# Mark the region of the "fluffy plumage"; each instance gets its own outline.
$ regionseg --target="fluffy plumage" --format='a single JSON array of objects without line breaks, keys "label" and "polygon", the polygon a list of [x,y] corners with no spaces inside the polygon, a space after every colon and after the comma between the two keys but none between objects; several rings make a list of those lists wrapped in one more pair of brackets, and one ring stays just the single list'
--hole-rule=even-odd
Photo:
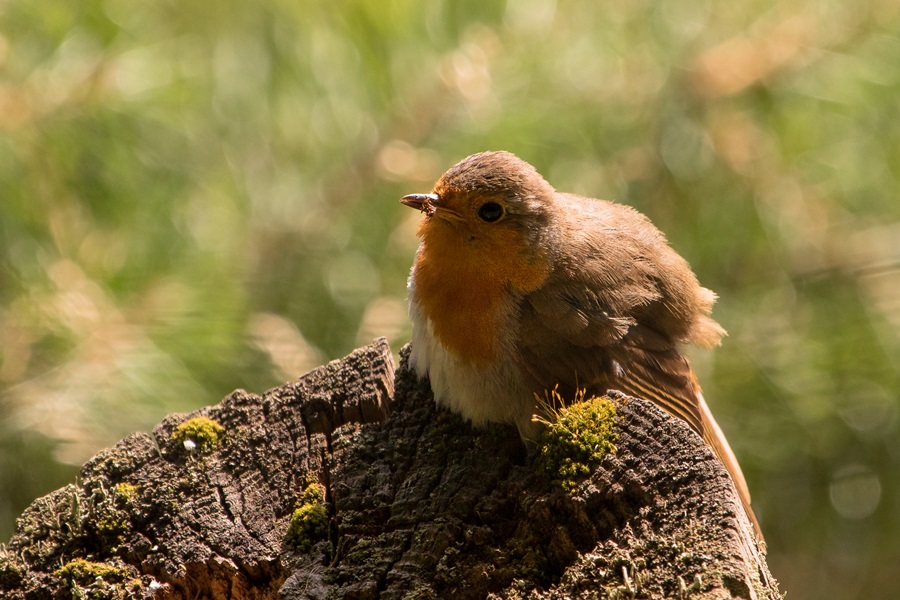
[{"label": "fluffy plumage", "polygon": [[718,344],[725,331],[709,317],[716,295],[700,285],[686,261],[670,248],[663,234],[644,216],[628,206],[556,191],[532,166],[508,152],[486,152],[470,156],[449,169],[436,183],[431,194],[405,196],[403,202],[424,212],[419,231],[421,242],[409,281],[410,312],[413,324],[411,363],[419,375],[430,379],[436,400],[479,425],[489,422],[514,422],[525,440],[537,436],[535,396],[557,387],[570,398],[579,387],[600,395],[611,388],[653,401],[694,428],[709,443],[729,471],[755,525],[747,487],[737,461],[708,408],[688,362],[679,349],[686,342],[706,347]]}]

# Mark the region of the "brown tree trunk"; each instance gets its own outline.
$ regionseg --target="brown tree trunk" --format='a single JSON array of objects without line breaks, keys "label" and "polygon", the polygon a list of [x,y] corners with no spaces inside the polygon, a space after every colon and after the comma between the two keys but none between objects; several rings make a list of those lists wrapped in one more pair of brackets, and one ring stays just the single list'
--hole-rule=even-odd
[{"label": "brown tree trunk", "polygon": [[[260,396],[237,390],[218,405],[187,415],[169,415],[151,434],[133,434],[84,465],[79,482],[36,500],[20,517],[14,537],[0,553],[0,598],[307,598],[780,598],[727,473],[700,438],[684,424],[644,400],[617,399],[617,447],[572,494],[556,490],[535,470],[514,429],[500,426],[479,432],[433,403],[427,383],[418,381],[405,365],[406,352],[395,376],[388,343],[381,340]],[[209,436],[177,430],[180,423],[202,415],[225,428]]]}]

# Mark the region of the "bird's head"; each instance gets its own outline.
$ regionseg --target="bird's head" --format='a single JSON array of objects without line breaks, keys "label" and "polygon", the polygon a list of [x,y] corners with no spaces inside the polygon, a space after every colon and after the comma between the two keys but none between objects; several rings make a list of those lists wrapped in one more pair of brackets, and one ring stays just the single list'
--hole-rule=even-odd
[{"label": "bird's head", "polygon": [[454,165],[438,179],[431,193],[406,195],[400,200],[403,204],[422,211],[423,216],[418,233],[425,243],[440,251],[446,245],[464,261],[467,255],[481,260],[482,265],[504,262],[507,271],[519,262],[531,264],[538,260],[549,260],[546,237],[553,224],[555,190],[531,165],[508,151],[475,153]]}]

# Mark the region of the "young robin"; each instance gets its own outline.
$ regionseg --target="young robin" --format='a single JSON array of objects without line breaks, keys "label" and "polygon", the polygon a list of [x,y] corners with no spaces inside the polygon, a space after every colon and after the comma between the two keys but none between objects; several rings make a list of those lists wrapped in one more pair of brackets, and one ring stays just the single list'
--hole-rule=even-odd
[{"label": "young robin", "polygon": [[436,401],[469,419],[476,426],[491,422],[514,423],[525,440],[535,440],[541,430],[532,418],[538,411],[535,398],[556,387],[564,397],[573,397],[577,388],[600,395],[613,388],[651,401],[684,420],[708,442],[732,476],[750,518],[759,534],[746,483],[736,458],[707,406],[690,365],[678,346],[689,342],[707,348],[718,344],[726,331],[708,316],[717,295],[700,285],[687,262],[669,246],[665,237],[645,216],[628,206],[556,191],[532,166],[509,152],[484,152],[464,158],[440,177],[431,193],[405,195],[400,202],[424,213],[417,233],[421,240],[407,286],[413,327],[410,363],[419,376],[429,378]]}]

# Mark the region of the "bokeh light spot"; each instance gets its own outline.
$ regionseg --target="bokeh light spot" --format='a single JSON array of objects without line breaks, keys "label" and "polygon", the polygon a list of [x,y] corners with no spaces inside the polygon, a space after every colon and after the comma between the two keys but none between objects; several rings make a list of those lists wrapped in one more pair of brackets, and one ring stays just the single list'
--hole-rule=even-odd
[{"label": "bokeh light spot", "polygon": [[832,505],[839,514],[846,519],[857,520],[870,516],[877,508],[881,499],[882,488],[880,478],[866,466],[858,465],[850,465],[839,470],[834,474],[829,489],[829,494]]}]

